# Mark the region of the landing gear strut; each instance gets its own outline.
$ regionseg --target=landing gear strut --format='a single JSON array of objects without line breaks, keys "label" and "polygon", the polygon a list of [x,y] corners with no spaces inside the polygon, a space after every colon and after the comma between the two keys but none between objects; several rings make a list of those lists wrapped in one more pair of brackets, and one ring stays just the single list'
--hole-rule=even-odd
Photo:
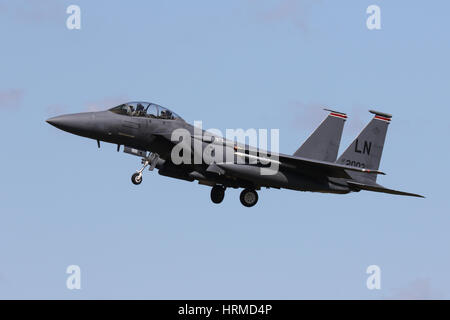
[{"label": "landing gear strut", "polygon": [[157,163],[159,159],[159,155],[155,153],[149,153],[149,155],[147,156],[142,158],[141,162],[144,166],[142,168],[132,175],[131,180],[133,184],[138,185],[142,182],[143,178],[142,179],[142,174],[146,167],[150,165],[149,170],[150,171],[151,171],[155,168]]},{"label": "landing gear strut", "polygon": [[257,203],[258,199],[258,195],[256,191],[252,189],[245,189],[241,192],[240,196],[240,200],[243,206],[244,205],[246,207],[250,207],[254,206]]},{"label": "landing gear strut", "polygon": [[222,202],[224,198],[225,194],[225,187],[217,185],[216,185],[212,187],[211,192],[211,199],[213,203],[218,204]]}]

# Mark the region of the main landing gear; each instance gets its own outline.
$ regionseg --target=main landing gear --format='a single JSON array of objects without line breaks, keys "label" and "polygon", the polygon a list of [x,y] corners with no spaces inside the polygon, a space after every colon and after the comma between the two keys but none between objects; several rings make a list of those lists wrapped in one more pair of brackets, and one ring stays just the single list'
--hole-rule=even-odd
[{"label": "main landing gear", "polygon": [[211,199],[213,203],[218,204],[222,202],[224,198],[225,194],[225,187],[218,185],[216,185],[212,187],[211,192]]},{"label": "main landing gear", "polygon": [[256,191],[252,189],[245,189],[241,192],[240,196],[240,200],[243,206],[244,205],[246,207],[250,207],[254,206],[257,203],[258,199],[258,195]]},{"label": "main landing gear", "polygon": [[152,171],[155,168],[157,163],[159,159],[159,155],[155,153],[151,153],[147,156],[142,158],[141,162],[144,166],[142,168],[132,175],[131,180],[133,184],[138,185],[142,182],[143,178],[142,177],[144,169],[148,166],[150,166],[148,171]]},{"label": "main landing gear", "polygon": [[[257,202],[258,200],[258,196],[257,192],[253,189],[245,189],[241,192],[240,196],[240,200],[242,204],[246,207],[250,207],[254,206]],[[211,199],[213,203],[218,204],[222,202],[224,198],[226,188],[222,186],[218,185],[216,185],[212,187],[211,192]]]}]

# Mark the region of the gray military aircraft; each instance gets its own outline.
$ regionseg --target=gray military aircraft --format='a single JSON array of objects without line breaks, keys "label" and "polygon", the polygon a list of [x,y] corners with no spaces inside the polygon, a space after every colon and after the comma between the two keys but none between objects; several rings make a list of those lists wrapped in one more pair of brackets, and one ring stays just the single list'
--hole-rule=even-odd
[{"label": "gray military aircraft", "polygon": [[[389,189],[376,183],[377,176],[384,173],[378,171],[388,125],[393,117],[389,114],[370,110],[374,117],[337,160],[337,157],[346,114],[326,109],[329,113],[327,117],[293,155],[278,154],[256,151],[247,145],[224,139],[201,130],[200,138],[195,128],[186,122],[174,112],[157,104],[145,102],[129,102],[105,111],[80,113],[57,116],[47,120],[48,123],[62,130],[81,136],[97,140],[98,148],[101,141],[117,144],[117,151],[124,145],[124,152],[142,157],[142,168],[133,174],[131,179],[133,184],[137,185],[141,183],[144,169],[148,166],[151,172],[155,167],[161,175],[192,182],[196,180],[201,184],[211,186],[211,200],[215,203],[221,203],[224,198],[226,188],[243,188],[240,197],[241,203],[248,208],[254,206],[258,200],[257,190],[263,187],[270,188],[283,188],[301,191],[342,194],[364,190],[407,196],[422,197],[421,195]],[[206,162],[203,158],[200,163],[190,162],[176,163],[172,158],[173,149],[179,141],[173,141],[172,134],[176,129],[183,129],[191,134],[188,146],[192,151],[191,158],[195,155],[194,143],[200,143],[200,153],[211,144],[224,148],[223,161]],[[275,160],[278,167],[272,175],[261,174],[261,168],[274,164]],[[225,154],[233,153],[233,162],[225,158]]]}]

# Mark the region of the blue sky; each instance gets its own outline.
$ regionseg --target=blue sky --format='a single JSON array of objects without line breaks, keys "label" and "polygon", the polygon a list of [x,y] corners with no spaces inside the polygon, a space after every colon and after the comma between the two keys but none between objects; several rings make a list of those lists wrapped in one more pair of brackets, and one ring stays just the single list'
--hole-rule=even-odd
[{"label": "blue sky", "polygon": [[[0,197],[0,298],[117,298],[212,299],[216,298],[329,299],[450,298],[449,209],[448,186],[450,93],[449,2],[360,0],[203,1],[0,1],[0,31],[2,47],[0,62],[0,110],[3,116]],[[139,159],[116,151],[114,145],[103,144],[99,151],[94,141],[67,134],[45,123],[46,118],[64,113],[106,109],[127,100],[148,100],[172,109],[188,121],[202,120],[204,128],[280,128],[280,152],[293,153],[327,114],[320,108],[331,107],[349,114],[341,144],[341,153],[371,117],[368,108],[393,113],[380,169],[388,174],[377,181],[386,187],[424,194],[426,200],[365,192],[340,196],[276,190],[261,190],[259,203],[249,210],[239,203],[239,190],[228,190],[224,202],[218,206],[210,203],[209,188],[145,172],[143,183],[137,187],[130,183],[130,176],[140,165]],[[366,28],[366,8],[373,3],[381,7],[382,30],[370,31]],[[73,263],[81,267],[82,290],[67,290],[65,269]],[[374,263],[382,268],[381,290],[367,290],[365,269]],[[72,3],[81,7],[81,30],[67,30],[65,9]]]}]

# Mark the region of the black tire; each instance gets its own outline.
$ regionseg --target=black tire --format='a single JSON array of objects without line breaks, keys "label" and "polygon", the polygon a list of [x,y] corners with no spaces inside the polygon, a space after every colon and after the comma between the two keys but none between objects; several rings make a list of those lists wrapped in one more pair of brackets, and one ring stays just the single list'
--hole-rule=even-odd
[{"label": "black tire", "polygon": [[140,174],[138,173],[134,173],[131,178],[132,183],[135,185],[139,185],[142,181],[142,176],[140,177],[139,178]]},{"label": "black tire", "polygon": [[211,192],[211,199],[213,203],[218,204],[222,202],[224,198],[225,194],[225,188],[221,186],[215,185],[217,186],[212,187]]},{"label": "black tire", "polygon": [[256,191],[252,189],[245,189],[241,192],[240,196],[240,200],[243,206],[244,205],[246,207],[251,207],[255,205],[258,201],[258,195]]}]

